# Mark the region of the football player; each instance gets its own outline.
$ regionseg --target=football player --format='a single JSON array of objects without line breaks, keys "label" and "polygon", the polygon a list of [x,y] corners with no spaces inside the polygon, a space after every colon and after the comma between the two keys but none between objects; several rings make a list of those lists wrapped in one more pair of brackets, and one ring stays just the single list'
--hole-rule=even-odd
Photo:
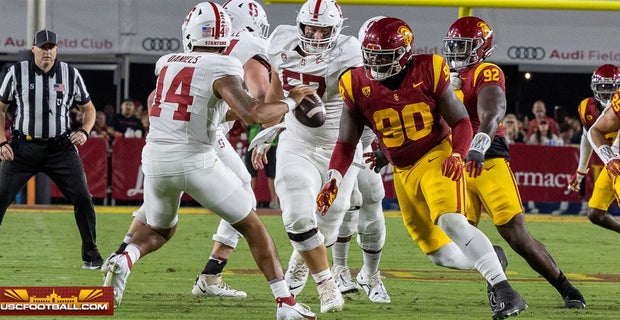
[{"label": "football player", "polygon": [[[350,201],[350,209],[346,212],[342,223],[339,229],[338,238],[331,248],[332,252],[332,271],[341,294],[357,292],[359,286],[364,289],[371,302],[390,303],[391,299],[381,280],[379,265],[386,235],[385,220],[382,208],[382,202],[385,192],[381,175],[376,172],[368,166],[364,166],[359,171],[356,183]],[[350,242],[355,231],[357,234],[357,243],[362,249],[363,265],[357,276],[357,283],[353,281],[347,261]],[[370,128],[366,127],[360,139],[365,153],[372,153],[372,144],[376,137]],[[362,24],[358,33],[358,40],[362,42],[367,25],[385,16],[376,16],[369,19]]]},{"label": "football player", "polygon": [[[581,138],[579,162],[578,168],[570,178],[568,188],[573,191],[579,192],[581,182],[589,171],[588,165],[592,152],[592,147],[587,138],[587,133],[589,129],[609,105],[613,93],[620,88],[620,70],[617,66],[610,64],[606,64],[599,67],[593,72],[591,80],[591,86],[594,96],[582,100],[578,107],[578,111],[581,122],[583,126],[583,134]],[[591,222],[604,228],[620,232],[620,222],[609,213],[607,211],[614,200],[614,191],[612,182],[604,167],[598,176],[595,182],[591,197],[588,203],[588,217]],[[617,132],[609,132],[606,136],[610,143],[612,143],[612,150],[618,154],[618,147]]]},{"label": "football player", "polygon": [[[435,54],[414,55],[414,38],[410,27],[400,19],[388,17],[377,20],[368,27],[362,46],[364,66],[346,72],[340,79],[340,91],[346,105],[342,113],[338,140],[330,161],[327,181],[317,198],[318,209],[329,216],[328,210],[339,192],[343,173],[347,172],[354,158],[356,146],[366,124],[372,128],[386,157],[393,166],[394,183],[405,226],[412,237],[426,253],[438,245],[434,238],[427,235],[441,232],[447,234],[492,286],[496,293],[497,304],[493,310],[493,318],[498,319],[516,315],[527,308],[525,301],[510,285],[489,240],[480,230],[469,224],[465,216],[466,194],[462,160],[471,142],[472,130],[467,111],[450,86],[450,70],[444,59]],[[421,237],[435,240],[431,242],[418,242]]]},{"label": "football player", "polygon": [[612,183],[616,200],[620,205],[620,179],[617,178],[620,176],[620,157],[617,152],[613,148],[607,137],[610,134],[617,133],[620,128],[620,89],[612,95],[609,107],[605,109],[603,113],[590,128],[587,132],[587,136],[594,150],[605,165],[609,177]]},{"label": "football player", "polygon": [[[325,247],[334,243],[344,214],[349,207],[350,196],[359,168],[354,167],[347,173],[342,186],[344,196],[339,198],[330,215],[323,217],[317,215],[315,197],[322,185],[330,156],[336,141],[342,104],[337,85],[339,76],[347,70],[359,66],[362,62],[357,39],[341,34],[343,18],[339,5],[333,0],[308,0],[302,6],[297,16],[295,26],[282,25],[275,28],[269,39],[268,59],[272,66],[271,84],[266,101],[276,101],[283,98],[294,86],[307,85],[314,87],[326,107],[326,121],[321,127],[313,128],[304,125],[291,114],[284,115],[286,128],[280,135],[278,144],[275,186],[280,202],[284,226],[294,249],[285,275],[292,294],[298,294],[304,286],[309,272],[317,285],[322,313],[342,310],[344,301],[331,273]],[[358,161],[362,163],[361,144],[358,153]],[[253,161],[260,161],[258,157],[253,155]]]},{"label": "football player", "polygon": [[[231,18],[232,26],[231,45],[222,53],[240,59],[244,69],[244,82],[250,94],[262,103],[269,85],[269,65],[265,58],[266,48],[266,39],[269,29],[269,25],[265,11],[260,4],[252,0],[232,0],[225,3],[223,7]],[[200,297],[247,297],[246,292],[232,288],[222,280],[222,272],[238,242],[240,235],[227,221],[222,219],[213,237],[214,245],[209,258],[201,274],[196,278],[191,293]],[[218,126],[215,148],[218,158],[242,180],[244,187],[252,197],[254,209],[256,206],[256,200],[251,185],[251,178],[244,164],[226,137],[227,133],[232,125],[233,121],[229,121]],[[135,230],[146,223],[146,213],[144,204],[132,214],[134,219],[117,251],[105,260],[122,252],[130,241]],[[151,106],[153,102],[155,91],[148,98],[147,106]],[[234,114],[228,113],[228,117],[237,118]],[[103,272],[107,272],[105,262]]]},{"label": "football player", "polygon": [[186,52],[169,54],[161,57],[156,64],[157,85],[154,101],[150,111],[150,130],[142,155],[142,167],[145,175],[144,193],[147,224],[137,229],[124,251],[109,260],[103,286],[113,286],[115,308],[120,304],[132,267],[139,259],[163,246],[174,234],[178,217],[177,211],[183,191],[228,222],[246,238],[254,259],[268,281],[277,304],[276,319],[316,319],[315,315],[296,301],[288,289],[273,240],[253,208],[252,198],[244,188],[240,179],[218,158],[213,146],[216,142],[216,131],[228,108],[222,100],[246,123],[263,123],[273,121],[294,108],[307,95],[316,92],[306,85],[293,88],[288,97],[278,102],[262,104],[247,94],[243,87],[243,68],[238,59],[221,54],[230,46],[231,23],[228,15],[220,5],[212,2],[204,2],[198,4],[189,11],[182,26],[182,35]]},{"label": "football player", "polygon": [[[457,95],[463,102],[471,120],[474,137],[466,157],[466,182],[469,203],[466,211],[468,220],[474,225],[478,225],[483,206],[491,218],[498,231],[514,250],[526,260],[530,266],[555,287],[562,297],[567,308],[585,308],[586,304],[582,295],[568,280],[559,268],[544,245],[532,237],[526,226],[521,200],[516,180],[510,168],[508,144],[504,138],[504,128],[501,123],[506,111],[505,80],[503,71],[496,65],[486,61],[495,48],[493,44],[493,31],[486,22],[477,17],[470,16],[457,19],[450,27],[443,41],[443,53],[450,68],[454,70],[452,83]],[[489,300],[494,309],[493,287],[488,286]]]}]

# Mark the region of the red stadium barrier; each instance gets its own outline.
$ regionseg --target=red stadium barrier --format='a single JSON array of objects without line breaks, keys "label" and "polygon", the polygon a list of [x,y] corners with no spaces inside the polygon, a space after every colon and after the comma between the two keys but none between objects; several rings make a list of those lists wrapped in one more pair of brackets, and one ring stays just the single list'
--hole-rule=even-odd
[{"label": "red stadium barrier", "polygon": [[[582,201],[580,193],[567,191],[567,185],[570,178],[577,166],[579,150],[573,147],[535,146],[520,144],[515,144],[510,146],[511,163],[520,191],[523,202],[558,203],[562,202],[580,205]],[[112,166],[108,169],[107,154],[107,141],[102,138],[92,138],[83,146],[79,147],[80,155],[84,164],[90,190],[94,198],[106,198],[108,170],[111,170],[111,198],[117,200],[143,200],[143,175],[141,171],[141,153],[145,140],[141,138],[131,138],[117,137],[114,142],[112,148]],[[602,169],[602,165],[597,156],[593,155],[591,161],[591,169],[586,179],[585,186],[585,199],[589,199],[595,179]],[[391,168],[388,166],[381,171],[386,192],[386,200],[384,206],[389,202],[396,203],[392,179]],[[258,202],[270,202],[266,179],[264,172],[260,172],[256,182],[256,196]],[[231,137],[231,142],[240,154],[244,153],[247,143],[244,136]],[[52,197],[63,197],[54,184],[51,191]],[[393,205],[388,205],[387,209],[398,209]],[[184,196],[184,200],[191,200],[189,196]]]},{"label": "red stadium barrier", "polygon": [[[94,198],[105,198],[106,196],[108,169],[108,144],[107,139],[95,137],[90,137],[84,145],[78,147],[79,154],[83,164],[89,188],[90,191]],[[51,182],[50,196],[56,198],[60,198],[64,197],[55,184],[56,183]]]}]

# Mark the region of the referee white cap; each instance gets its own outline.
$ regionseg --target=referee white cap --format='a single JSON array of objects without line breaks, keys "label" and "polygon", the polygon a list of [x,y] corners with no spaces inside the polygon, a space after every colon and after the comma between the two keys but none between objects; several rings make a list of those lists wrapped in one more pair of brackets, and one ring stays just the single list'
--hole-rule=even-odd
[{"label": "referee white cap", "polygon": [[49,30],[45,29],[44,30],[38,31],[35,36],[34,38],[33,45],[38,46],[36,47],[41,47],[46,44],[51,44],[55,45],[57,44],[56,40],[57,38],[55,33]]}]

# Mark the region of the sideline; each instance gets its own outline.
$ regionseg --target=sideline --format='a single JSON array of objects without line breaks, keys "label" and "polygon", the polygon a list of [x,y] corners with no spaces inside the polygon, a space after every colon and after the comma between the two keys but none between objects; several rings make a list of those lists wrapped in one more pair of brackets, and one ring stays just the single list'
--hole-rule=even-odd
[{"label": "sideline", "polygon": [[[73,206],[67,205],[18,205],[14,204],[9,206],[8,210],[19,212],[48,212],[52,213],[73,212]],[[590,223],[586,216],[570,215],[563,215],[557,216],[549,214],[537,214],[525,213],[526,221],[553,222],[585,222]],[[95,206],[96,214],[130,214],[139,208],[138,206]],[[181,207],[178,214],[214,214],[210,210],[200,207]],[[270,216],[281,215],[281,211],[276,209],[262,209],[257,209],[258,215]],[[389,210],[384,212],[385,217],[401,217],[400,211]],[[483,213],[482,220],[489,220],[489,216]]]}]

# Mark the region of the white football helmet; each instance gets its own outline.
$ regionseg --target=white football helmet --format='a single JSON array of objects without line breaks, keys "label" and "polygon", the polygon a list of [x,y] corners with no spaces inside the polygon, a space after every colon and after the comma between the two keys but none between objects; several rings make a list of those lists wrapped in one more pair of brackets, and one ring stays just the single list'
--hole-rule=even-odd
[{"label": "white football helmet", "polygon": [[267,38],[270,26],[267,17],[266,13],[261,5],[257,2],[253,0],[230,0],[223,4],[223,7],[229,15],[232,21],[233,32],[238,32],[245,28],[246,29],[256,36],[263,38]]},{"label": "white football helmet", "polygon": [[232,29],[231,19],[224,9],[219,4],[212,2],[203,2],[194,6],[188,13],[182,26],[182,34],[183,44],[185,52],[192,52],[194,47],[214,47],[225,48],[229,46]]},{"label": "white football helmet", "polygon": [[[334,0],[308,0],[303,5],[298,13],[296,21],[298,29],[298,35],[300,42],[300,48],[305,52],[309,54],[317,54],[330,49],[334,46],[342,28],[343,21],[344,21],[340,7]],[[305,26],[322,27],[331,27],[331,33],[322,39],[314,39],[306,36],[305,31]]]},{"label": "white football helmet", "polygon": [[370,24],[376,21],[386,17],[387,16],[376,16],[370,18],[363,23],[358,32],[358,39],[360,42],[361,43],[363,41],[366,34],[366,32]]}]

